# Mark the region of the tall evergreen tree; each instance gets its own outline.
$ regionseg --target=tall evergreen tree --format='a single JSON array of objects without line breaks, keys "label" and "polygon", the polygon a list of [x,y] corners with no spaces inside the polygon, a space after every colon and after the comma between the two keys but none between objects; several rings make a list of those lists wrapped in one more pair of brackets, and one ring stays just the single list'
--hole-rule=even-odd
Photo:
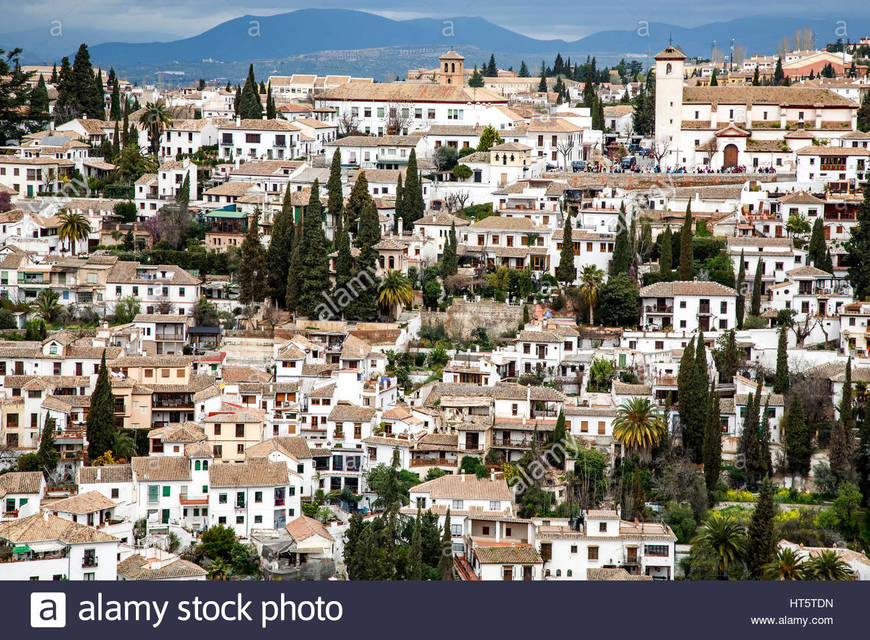
[{"label": "tall evergreen tree", "polygon": [[95,107],[99,103],[99,119],[101,120],[105,119],[105,90],[102,79],[102,73],[100,69],[97,69],[94,76],[94,94],[93,98]]},{"label": "tall evergreen tree", "polygon": [[399,230],[399,221],[402,221],[402,227],[404,231],[404,216],[402,212],[402,208],[404,193],[403,180],[400,172],[397,177],[397,181],[393,220],[393,230],[394,234],[398,234]]},{"label": "tall evergreen tree", "polygon": [[766,399],[761,416],[760,437],[760,442],[761,460],[764,466],[764,476],[772,476],[774,471],[772,461],[770,445],[771,441],[769,407],[769,395]]},{"label": "tall evergreen tree", "polygon": [[441,580],[453,580],[453,556],[450,511],[449,506],[446,513],[441,542],[441,553],[438,565],[438,571]]},{"label": "tall evergreen tree", "polygon": [[327,210],[329,214],[336,222],[336,234],[343,223],[341,219],[344,206],[341,165],[341,158],[340,151],[337,147],[331,160],[330,173],[327,184],[328,195]]},{"label": "tall evergreen tree", "polygon": [[105,118],[104,103],[101,96],[97,92],[97,87],[88,49],[85,44],[81,44],[75,56],[72,68],[72,86],[75,98],[75,104],[79,113],[93,119],[101,120]]},{"label": "tall evergreen tree", "polygon": [[50,79],[50,83],[53,85],[57,85],[58,81],[58,75],[56,63],[52,65],[52,71]]},{"label": "tall evergreen tree", "polygon": [[855,299],[862,300],[870,296],[870,259],[866,259],[870,254],[870,182],[864,186],[863,200],[857,211],[857,224],[851,230],[851,236],[846,245],[848,266],[849,264],[848,277],[854,291]]},{"label": "tall evergreen tree", "polygon": [[710,385],[709,395],[710,401],[708,414],[707,427],[704,437],[703,448],[703,454],[704,472],[708,498],[712,506],[713,499],[719,480],[721,469],[721,455],[722,451],[721,438],[722,431],[720,417],[720,399],[715,390],[715,380]]},{"label": "tall evergreen tree", "polygon": [[358,174],[350,193],[345,211],[345,225],[350,233],[356,234],[362,212],[371,201],[368,182],[364,170]]},{"label": "tall evergreen tree", "polygon": [[857,445],[856,462],[856,468],[858,479],[858,483],[863,499],[863,506],[870,506],[870,410],[865,410],[860,423],[859,432],[859,441]]},{"label": "tall evergreen tree", "polygon": [[40,443],[36,454],[40,468],[45,474],[50,476],[55,470],[58,464],[60,457],[59,453],[55,445],[55,438],[56,422],[54,418],[48,417],[44,425],[40,437]]},{"label": "tall evergreen tree", "polygon": [[468,82],[468,86],[474,88],[479,88],[484,86],[484,81],[483,76],[475,65],[471,76]]},{"label": "tall evergreen tree", "polygon": [[680,427],[684,430],[690,419],[691,413],[690,403],[691,387],[694,372],[695,352],[695,339],[693,336],[687,345],[683,350],[678,371],[677,381],[678,391],[677,389],[678,410],[680,421]]},{"label": "tall evergreen tree", "polygon": [[110,112],[110,119],[115,120],[120,120],[121,116],[120,91],[119,83],[117,77],[114,77],[111,87]]},{"label": "tall evergreen tree", "polygon": [[866,92],[857,113],[857,129],[863,132],[867,132],[870,131],[870,92]]},{"label": "tall evergreen tree", "polygon": [[745,262],[744,251],[741,249],[740,263],[736,285],[737,294],[736,307],[736,321],[738,329],[742,329],[744,320],[745,310],[745,303],[746,303],[744,291],[745,287]]},{"label": "tall evergreen tree", "polygon": [[298,298],[300,287],[300,275],[302,268],[301,250],[302,238],[302,229],[300,224],[294,224],[294,230],[292,236],[292,247],[285,291],[285,306],[289,311],[296,312],[298,308]]},{"label": "tall evergreen tree", "polygon": [[529,71],[525,61],[523,60],[522,59],[518,75],[518,77],[529,77]]},{"label": "tall evergreen tree", "polygon": [[747,484],[754,485],[762,478],[766,467],[762,460],[758,409],[763,388],[763,378],[759,373],[755,394],[749,394],[744,414],[743,427],[738,448],[743,458]]},{"label": "tall evergreen tree", "polygon": [[759,316],[761,312],[760,312],[762,289],[762,273],[761,271],[763,262],[760,258],[758,261],[754,278],[750,307],[750,315]]},{"label": "tall evergreen tree", "polygon": [[263,108],[257,84],[254,77],[253,66],[251,63],[246,81],[241,93],[238,110],[238,116],[244,119],[261,119],[263,115]]},{"label": "tall evergreen tree", "polygon": [[36,87],[33,90],[30,96],[30,108],[29,115],[32,119],[39,120],[47,120],[49,117],[49,98],[47,88],[44,80],[44,76],[40,75],[39,80]]},{"label": "tall evergreen tree", "polygon": [[839,416],[832,428],[829,449],[830,467],[840,483],[852,479],[854,468],[854,459],[856,448],[853,432],[855,424],[852,406],[853,402],[851,378],[851,356],[847,361],[844,383],[839,408]]},{"label": "tall evergreen tree", "polygon": [[542,66],[539,84],[537,89],[539,93],[546,93],[547,91],[546,73]]},{"label": "tall evergreen tree", "polygon": [[660,272],[664,274],[669,272],[673,269],[672,254],[672,234],[669,226],[668,225],[663,233],[661,244],[659,261],[660,267]]},{"label": "tall evergreen tree", "polygon": [[[346,228],[342,228],[340,233],[336,240],[336,244],[337,254],[335,262],[335,287],[333,299],[337,301],[342,299],[347,292],[347,286],[353,275],[353,261],[350,244],[349,235]],[[342,316],[346,309],[341,309]]]},{"label": "tall evergreen tree", "polygon": [[442,277],[447,277],[456,274],[458,267],[458,263],[457,250],[458,248],[456,236],[455,223],[451,223],[451,228],[447,239],[442,257],[441,266],[441,273]]},{"label": "tall evergreen tree", "polygon": [[487,66],[485,75],[488,77],[498,77],[498,70],[494,56],[492,53],[489,62]]},{"label": "tall evergreen tree", "polygon": [[703,461],[703,444],[705,432],[707,428],[707,416],[709,405],[709,380],[705,345],[703,334],[699,332],[695,345],[696,351],[691,382],[689,388],[688,422],[682,427],[684,447],[694,462],[699,463]]},{"label": "tall evergreen tree", "polygon": [[776,370],[773,388],[773,392],[779,394],[784,394],[788,391],[789,387],[788,352],[787,354],[787,328],[783,325],[779,330],[776,364]]},{"label": "tall evergreen tree", "polygon": [[570,216],[566,211],[563,232],[563,237],[559,263],[555,274],[557,280],[566,284],[572,283],[576,278],[576,274],[575,259],[573,245],[573,229]]},{"label": "tall evergreen tree", "polygon": [[620,206],[618,221],[618,231],[615,240],[614,251],[612,261],[612,274],[616,275],[629,272],[632,260],[630,248],[628,229],[626,221],[626,214],[624,202],[622,202]]},{"label": "tall evergreen tree", "polygon": [[422,580],[423,576],[423,561],[422,538],[422,521],[419,508],[418,510],[410,541],[410,546],[406,570],[406,579],[414,581]]},{"label": "tall evergreen tree", "polygon": [[323,229],[322,208],[320,197],[319,181],[315,179],[310,192],[309,202],[304,213],[301,245],[300,249],[301,271],[299,276],[298,313],[311,319],[315,318],[319,308],[324,302],[324,295],[330,290],[329,267],[329,259],[326,249],[326,241]]},{"label": "tall evergreen tree", "polygon": [[286,288],[290,265],[293,243],[294,224],[292,219],[293,213],[291,202],[291,190],[288,186],[285,190],[281,211],[274,216],[269,244],[266,254],[266,262],[268,278],[269,296],[275,300],[276,305],[284,308]]},{"label": "tall evergreen tree", "polygon": [[94,390],[90,397],[90,406],[88,411],[86,433],[88,444],[87,453],[89,461],[94,461],[112,448],[116,430],[114,412],[114,397],[108,375],[104,350],[102,355]]},{"label": "tall evergreen tree", "polygon": [[419,173],[415,149],[411,149],[408,162],[404,187],[402,209],[405,216],[405,228],[409,230],[413,229],[413,223],[424,215],[425,209],[425,205],[422,192],[422,185]]},{"label": "tall evergreen tree", "polygon": [[378,316],[378,284],[376,275],[378,260],[378,252],[375,246],[379,243],[381,238],[378,214],[374,202],[370,201],[364,209],[360,218],[358,238],[360,247],[360,253],[355,265],[354,278],[357,284],[356,291],[356,297],[351,306],[352,318],[359,321],[375,321]]},{"label": "tall evergreen tree", "polygon": [[264,286],[267,277],[265,252],[260,238],[259,227],[259,221],[260,213],[258,208],[249,223],[248,230],[241,246],[241,254],[237,278],[240,287],[239,300],[244,304],[262,301],[267,293]]},{"label": "tall evergreen tree", "polygon": [[271,83],[268,84],[266,95],[267,95],[266,108],[266,118],[272,120],[276,119],[277,115],[276,107],[273,95],[271,89]]},{"label": "tall evergreen tree", "polygon": [[110,161],[116,163],[120,157],[121,148],[120,147],[120,138],[121,136],[119,128],[119,123],[115,119],[114,126],[112,142],[112,158]]},{"label": "tall evergreen tree", "polygon": [[786,468],[789,473],[804,476],[808,475],[810,468],[810,463],[813,450],[812,442],[813,438],[813,430],[808,423],[800,394],[792,393],[788,410],[781,424],[781,429],[784,433],[786,461]]},{"label": "tall evergreen tree", "polygon": [[826,246],[824,234],[824,225],[821,217],[817,217],[813,225],[810,241],[808,247],[808,258],[809,262],[818,268],[819,263],[824,261]]},{"label": "tall evergreen tree", "polygon": [[690,205],[690,202],[687,206],[683,227],[681,231],[679,269],[678,276],[681,281],[687,281],[692,280],[693,274],[693,248],[692,244],[693,222]]},{"label": "tall evergreen tree", "polygon": [[55,84],[58,94],[54,112],[56,124],[61,124],[79,116],[81,111],[76,90],[74,74],[68,57],[63,56],[57,82]]},{"label": "tall evergreen tree", "polygon": [[761,485],[758,497],[748,529],[746,542],[747,546],[745,555],[749,571],[752,578],[761,579],[764,566],[773,561],[776,553],[776,537],[774,523],[776,508],[774,501],[775,487],[768,477]]},{"label": "tall evergreen tree", "polygon": [[777,60],[773,77],[773,81],[775,85],[784,85],[785,76],[782,64],[782,60],[780,56]]}]

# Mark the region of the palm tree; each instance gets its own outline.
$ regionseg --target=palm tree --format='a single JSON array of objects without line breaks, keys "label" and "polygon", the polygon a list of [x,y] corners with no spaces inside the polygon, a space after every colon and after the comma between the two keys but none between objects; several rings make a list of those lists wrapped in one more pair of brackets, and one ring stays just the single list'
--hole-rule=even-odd
[{"label": "palm tree", "polygon": [[613,423],[613,437],[629,450],[636,450],[644,461],[649,459],[651,448],[661,442],[666,433],[666,425],[664,416],[648,398],[635,397],[626,401],[618,408],[616,417]]},{"label": "palm tree", "polygon": [[586,265],[583,269],[580,276],[580,291],[583,299],[589,309],[589,324],[593,325],[593,311],[598,299],[598,295],[600,290],[603,285],[604,273],[601,269],[593,265]]},{"label": "palm tree", "polygon": [[230,568],[222,558],[217,558],[212,563],[208,570],[208,574],[207,576],[209,580],[218,581],[223,581],[227,579]]},{"label": "palm tree", "polygon": [[136,456],[137,450],[135,441],[127,433],[117,432],[114,437],[112,446],[112,450],[118,458],[123,458],[129,461],[132,457]]},{"label": "palm tree", "polygon": [[58,301],[60,297],[58,293],[52,290],[46,289],[39,294],[31,307],[32,311],[47,324],[52,323],[55,318],[62,312],[62,308]]},{"label": "palm tree", "polygon": [[393,310],[396,309],[398,314],[398,309],[404,306],[410,305],[413,299],[413,289],[410,280],[402,275],[399,271],[391,270],[386,275],[379,287],[378,302],[387,309],[391,319],[393,316]]},{"label": "palm tree", "polygon": [[855,577],[850,567],[845,561],[841,560],[836,551],[832,549],[826,549],[821,551],[805,563],[805,571],[806,579],[810,580],[829,581],[842,581],[853,580]]},{"label": "palm tree", "polygon": [[730,515],[724,515],[716,511],[705,520],[692,542],[693,546],[707,544],[713,551],[716,557],[716,568],[720,580],[727,580],[729,569],[739,562],[745,545],[745,528]]},{"label": "palm tree", "polygon": [[61,223],[58,229],[58,236],[61,242],[68,241],[71,253],[75,256],[75,245],[77,241],[87,240],[91,230],[91,226],[86,217],[81,214],[67,211],[63,211],[57,214],[57,216]]},{"label": "palm tree", "polygon": [[763,567],[763,577],[768,580],[789,581],[803,580],[805,576],[804,564],[804,556],[800,553],[789,547],[783,547],[777,551],[775,559]]},{"label": "palm tree", "polygon": [[144,112],[141,117],[140,121],[147,129],[152,152],[155,157],[159,154],[159,144],[161,132],[171,124],[172,119],[165,105],[162,101],[151,103],[146,103]]}]

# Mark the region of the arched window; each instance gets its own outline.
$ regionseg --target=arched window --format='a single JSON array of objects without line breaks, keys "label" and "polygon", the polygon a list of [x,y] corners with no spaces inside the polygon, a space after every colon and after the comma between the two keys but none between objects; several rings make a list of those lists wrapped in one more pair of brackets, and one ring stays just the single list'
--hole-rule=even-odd
[{"label": "arched window", "polygon": [[494,158],[495,158],[496,163],[499,159],[499,155],[500,154],[496,153]]},{"label": "arched window", "polygon": [[561,571],[562,570],[558,569],[556,571],[556,577],[561,577]]},{"label": "arched window", "polygon": [[666,68],[666,74],[668,74],[668,75],[672,73],[672,65],[671,63],[667,63]]},{"label": "arched window", "polygon": [[203,470],[208,470],[209,466],[209,465],[208,461],[203,461],[203,467],[202,465]]},{"label": "arched window", "polygon": [[194,468],[194,469],[198,471],[201,470],[201,462],[199,461],[195,461]]},{"label": "arched window", "polygon": [[567,577],[572,577],[573,573],[571,569],[568,569],[566,572]]},{"label": "arched window", "polygon": [[446,61],[444,64],[444,71],[447,72],[448,70],[448,64]]},{"label": "arched window", "polygon": [[451,63],[451,72],[455,72],[455,63]]}]

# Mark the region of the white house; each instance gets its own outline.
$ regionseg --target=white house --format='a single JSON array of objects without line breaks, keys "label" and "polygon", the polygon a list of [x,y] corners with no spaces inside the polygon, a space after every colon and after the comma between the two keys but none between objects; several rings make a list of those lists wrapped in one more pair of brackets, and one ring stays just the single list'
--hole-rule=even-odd
[{"label": "white house", "polygon": [[723,331],[736,327],[736,303],[737,291],[714,282],[694,281],[660,282],[641,288],[639,293],[641,301],[641,326],[661,330],[669,327],[681,331]]}]

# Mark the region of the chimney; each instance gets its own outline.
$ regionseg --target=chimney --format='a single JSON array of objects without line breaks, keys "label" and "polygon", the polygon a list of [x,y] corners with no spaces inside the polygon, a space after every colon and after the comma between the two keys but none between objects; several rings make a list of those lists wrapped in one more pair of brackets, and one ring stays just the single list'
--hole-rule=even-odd
[{"label": "chimney", "polygon": [[491,470],[490,480],[493,481],[495,481],[495,469]]},{"label": "chimney", "polygon": [[[403,233],[403,218],[399,216],[397,223],[397,232],[400,237]],[[394,211],[394,216],[396,215]]]},{"label": "chimney", "polygon": [[98,466],[97,468],[96,477],[97,482],[100,482],[101,478],[101,467]]},{"label": "chimney", "polygon": [[240,126],[241,124],[241,118],[242,117],[238,116],[235,118],[236,126]]},{"label": "chimney", "polygon": [[465,481],[465,474],[464,470],[462,470],[460,475],[461,479],[461,482],[464,483]]},{"label": "chimney", "polygon": [[264,113],[262,116],[263,121],[264,120],[265,120],[269,119],[267,118],[267,114]]}]

